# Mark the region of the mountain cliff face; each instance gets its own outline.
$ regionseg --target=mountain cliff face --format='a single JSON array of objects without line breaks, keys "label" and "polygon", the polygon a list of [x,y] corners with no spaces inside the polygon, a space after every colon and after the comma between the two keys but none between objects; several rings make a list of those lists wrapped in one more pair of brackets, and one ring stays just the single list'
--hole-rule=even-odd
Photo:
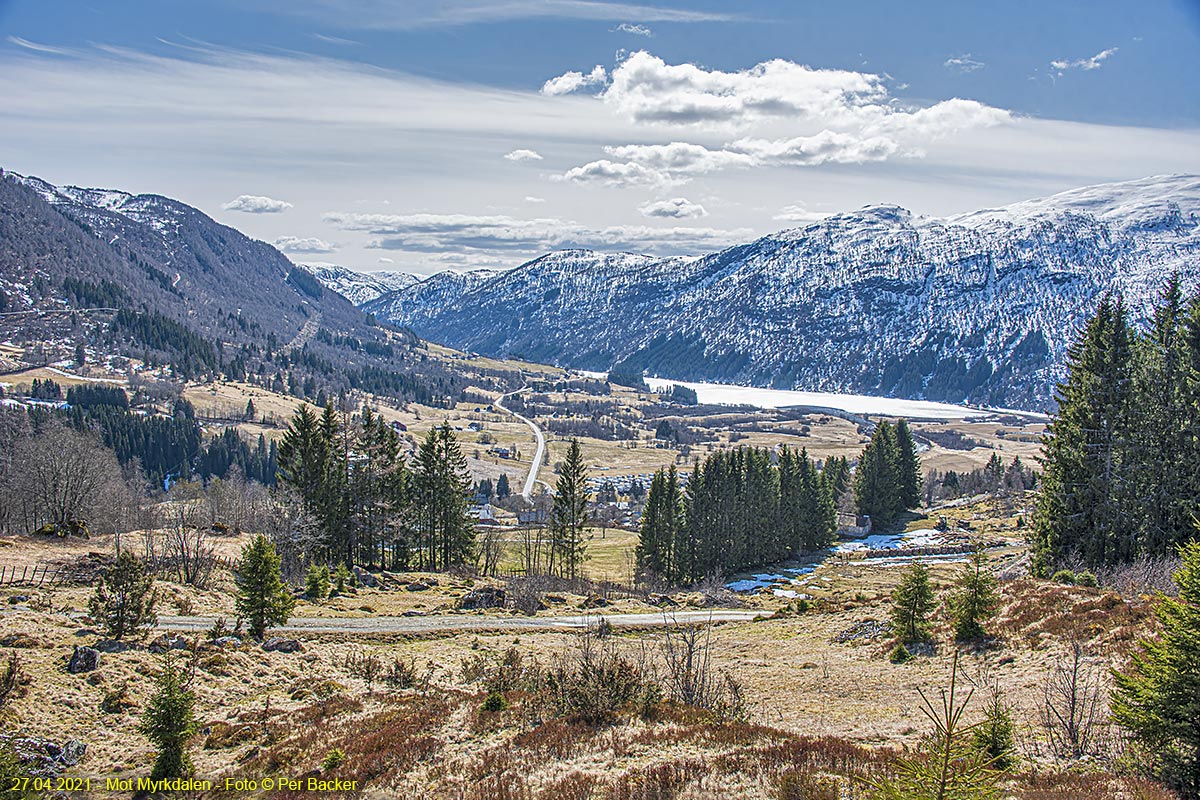
[{"label": "mountain cliff face", "polygon": [[1106,291],[1122,293],[1136,320],[1142,320],[1165,280],[1176,272],[1189,292],[1200,278],[1200,176],[1169,176],[1085,188],[1039,200],[942,219],[922,218],[896,206],[871,206],[694,260],[574,251],[556,252],[485,280],[444,274],[370,301],[368,311],[448,345],[500,356],[515,355],[598,371],[619,365],[677,379],[730,381],[783,388],[880,394],[909,398],[1048,409],[1074,335]]}]

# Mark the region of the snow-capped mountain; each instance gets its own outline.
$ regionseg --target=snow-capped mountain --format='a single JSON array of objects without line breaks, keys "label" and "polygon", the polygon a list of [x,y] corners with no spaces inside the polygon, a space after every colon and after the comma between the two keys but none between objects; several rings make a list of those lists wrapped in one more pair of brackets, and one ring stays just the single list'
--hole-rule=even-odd
[{"label": "snow-capped mountain", "polygon": [[404,289],[382,295],[362,305],[363,310],[374,314],[379,318],[392,321],[405,320],[404,325],[424,324],[442,310],[451,306],[461,298],[497,277],[501,273],[491,269],[477,269],[463,272],[445,271],[419,281]]},{"label": "snow-capped mountain", "polygon": [[1044,409],[1052,406],[1053,385],[1062,377],[1066,350],[1104,292],[1122,293],[1135,319],[1142,320],[1167,277],[1177,272],[1190,293],[1200,278],[1200,176],[1183,175],[1089,187],[1005,207],[944,218],[921,218],[897,206],[870,206],[693,260],[569,251],[553,253],[471,286],[458,278],[437,276],[369,303],[368,310],[431,339],[493,355],[517,355],[598,371],[619,365],[678,379],[733,381],[784,388],[853,392]]},{"label": "snow-capped mountain", "polygon": [[360,306],[384,294],[404,289],[418,282],[421,278],[410,273],[381,271],[369,272],[359,272],[343,266],[324,264],[301,264],[304,268],[310,272],[327,288],[340,294],[356,305]]}]

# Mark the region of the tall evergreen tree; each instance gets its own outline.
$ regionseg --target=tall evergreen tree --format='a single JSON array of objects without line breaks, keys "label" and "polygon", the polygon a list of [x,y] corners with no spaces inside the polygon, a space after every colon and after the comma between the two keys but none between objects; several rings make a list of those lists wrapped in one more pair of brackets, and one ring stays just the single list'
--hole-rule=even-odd
[{"label": "tall evergreen tree", "polygon": [[469,563],[473,555],[475,542],[474,522],[467,509],[471,483],[465,458],[447,422],[438,427],[431,428],[414,461],[414,473],[412,478],[413,534],[419,568],[436,570]]},{"label": "tall evergreen tree", "polygon": [[589,498],[586,468],[578,438],[571,441],[556,484],[555,495],[548,528],[551,541],[551,570],[571,579],[578,577],[580,568],[586,557],[586,530],[588,522],[587,506]]},{"label": "tall evergreen tree", "polygon": [[923,563],[916,561],[904,570],[900,582],[892,594],[891,622],[893,631],[902,644],[924,641],[928,635],[928,618],[934,606],[934,592],[930,582],[928,569]]},{"label": "tall evergreen tree", "polygon": [[1035,569],[1042,575],[1052,571],[1056,562],[1076,553],[1090,565],[1131,558],[1137,547],[1135,527],[1125,512],[1131,494],[1126,463],[1131,395],[1131,338],[1122,301],[1106,296],[1068,355],[1068,377],[1058,388],[1058,414],[1049,425],[1043,443],[1043,473],[1032,539]]},{"label": "tall evergreen tree", "polygon": [[668,472],[658,470],[652,479],[641,520],[636,555],[639,572],[675,581],[674,548],[682,526],[682,515],[683,511],[675,468],[673,464]]},{"label": "tall evergreen tree", "polygon": [[860,514],[869,515],[875,528],[887,526],[903,507],[900,482],[897,445],[893,426],[887,422],[880,422],[861,456],[855,473],[854,488],[857,507]]},{"label": "tall evergreen tree", "polygon": [[193,770],[186,743],[195,734],[197,727],[194,711],[195,693],[190,689],[185,671],[176,665],[170,649],[164,653],[162,669],[155,679],[156,690],[144,709],[140,729],[157,747],[157,755],[150,776],[151,780],[167,780],[189,776]]},{"label": "tall evergreen tree", "polygon": [[895,435],[897,447],[897,462],[900,502],[905,509],[917,508],[921,503],[922,478],[919,455],[906,420],[902,418],[895,424]]}]

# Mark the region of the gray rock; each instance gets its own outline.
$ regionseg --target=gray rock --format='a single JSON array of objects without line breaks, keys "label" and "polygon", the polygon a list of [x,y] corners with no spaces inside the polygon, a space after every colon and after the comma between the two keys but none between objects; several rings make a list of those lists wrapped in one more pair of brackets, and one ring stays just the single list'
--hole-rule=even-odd
[{"label": "gray rock", "polygon": [[413,592],[420,591],[425,591],[430,589],[430,585],[423,582],[411,582],[406,587],[407,591]]},{"label": "gray rock", "polygon": [[223,648],[229,646],[237,647],[241,645],[241,639],[236,636],[224,636],[216,639],[212,642],[215,645]]},{"label": "gray rock", "polygon": [[32,778],[54,778],[67,769],[78,764],[86,751],[86,744],[77,740],[68,740],[61,744],[49,739],[38,737],[19,737],[7,738],[0,735],[0,743],[8,742]]},{"label": "gray rock", "polygon": [[506,594],[504,589],[493,587],[483,587],[471,591],[464,595],[458,602],[459,608],[469,610],[495,608],[504,607],[506,599]]},{"label": "gray rock", "polygon": [[379,583],[378,579],[373,574],[358,566],[354,566],[353,572],[359,584],[366,587],[371,588],[377,587]]},{"label": "gray rock", "polygon": [[153,653],[163,653],[169,650],[181,650],[188,649],[190,645],[189,639],[179,634],[173,636],[167,633],[163,633],[149,644],[148,649]]},{"label": "gray rock", "polygon": [[100,652],[96,649],[88,647],[75,646],[74,650],[67,667],[69,673],[76,674],[89,672],[98,668],[100,661]]},{"label": "gray rock", "polygon": [[295,653],[303,649],[299,641],[295,639],[288,639],[277,637],[272,637],[263,642],[262,649],[268,652]]},{"label": "gray rock", "polygon": [[14,605],[22,603],[27,603],[30,599],[28,595],[19,594],[11,596],[8,600],[9,603]]}]

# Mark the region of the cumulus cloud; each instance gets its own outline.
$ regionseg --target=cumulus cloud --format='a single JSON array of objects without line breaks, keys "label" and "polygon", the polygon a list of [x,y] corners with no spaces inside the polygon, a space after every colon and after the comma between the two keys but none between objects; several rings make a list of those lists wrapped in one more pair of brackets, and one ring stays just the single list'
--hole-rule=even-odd
[{"label": "cumulus cloud", "polygon": [[1102,66],[1102,62],[1118,52],[1119,47],[1113,47],[1104,50],[1088,58],[1083,58],[1075,60],[1057,59],[1050,62],[1050,66],[1061,74],[1070,69],[1081,69],[1087,71],[1098,69]]},{"label": "cumulus cloud", "polygon": [[292,207],[291,203],[264,196],[246,195],[241,195],[233,200],[225,203],[221,206],[224,210],[258,214],[267,214],[280,213]]},{"label": "cumulus cloud", "polygon": [[[606,157],[569,169],[560,178],[577,182],[597,182],[609,185],[673,185],[722,169],[773,166],[816,166],[829,163],[858,164],[883,161],[898,155],[921,157],[928,142],[963,131],[1004,123],[1011,118],[1007,111],[957,97],[925,107],[907,107],[888,95],[883,76],[840,70],[820,70],[778,59],[735,72],[710,70],[691,64],[670,65],[645,51],[632,54],[620,63],[599,99],[620,115],[640,124],[707,127],[720,131],[766,131],[775,135],[742,136],[717,146],[682,141],[605,147]],[[787,126],[798,130],[796,135],[778,136]]]},{"label": "cumulus cloud", "polygon": [[435,253],[504,251],[534,253],[550,249],[577,248],[647,252],[659,255],[674,255],[713,251],[753,236],[749,229],[726,230],[698,227],[609,226],[593,227],[554,217],[524,219],[501,215],[431,214],[390,215],[349,213],[331,213],[324,216],[327,222],[343,230],[368,233],[376,237],[370,245],[377,248]]},{"label": "cumulus cloud", "polygon": [[703,206],[682,197],[668,199],[646,203],[638,209],[641,214],[648,217],[681,219],[688,218],[695,218],[707,216],[708,212]]},{"label": "cumulus cloud", "polygon": [[597,64],[590,73],[586,75],[577,71],[569,71],[561,75],[546,81],[541,89],[541,93],[548,96],[555,96],[569,94],[588,87],[605,84],[609,78],[603,66]]},{"label": "cumulus cloud", "polygon": [[649,28],[641,24],[625,23],[620,23],[614,30],[616,31],[644,37],[653,37],[653,32]]},{"label": "cumulus cloud", "polygon": [[972,57],[971,53],[965,53],[960,55],[949,57],[943,62],[943,66],[949,69],[964,73],[973,73],[985,67],[984,63]]},{"label": "cumulus cloud", "polygon": [[516,149],[504,155],[504,159],[518,162],[523,161],[538,160],[542,160],[543,156],[535,150],[527,149]]},{"label": "cumulus cloud", "polygon": [[326,253],[337,252],[337,247],[333,244],[317,238],[301,238],[290,236],[283,236],[274,240],[273,245],[284,253],[299,253],[303,254]]}]

